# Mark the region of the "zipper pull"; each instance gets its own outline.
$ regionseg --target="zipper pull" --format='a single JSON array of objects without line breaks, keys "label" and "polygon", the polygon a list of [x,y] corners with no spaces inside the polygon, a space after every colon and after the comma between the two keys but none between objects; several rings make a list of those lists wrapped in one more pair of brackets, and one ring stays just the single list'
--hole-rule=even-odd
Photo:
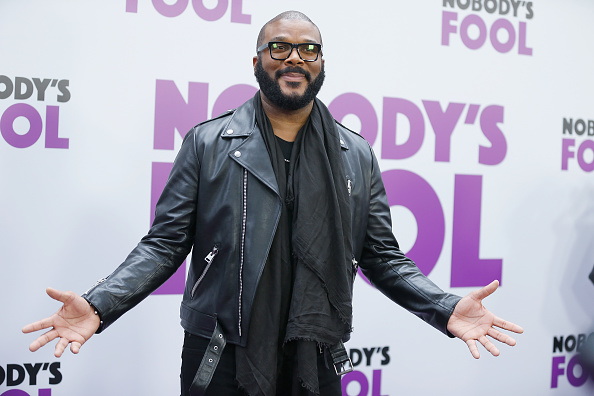
[{"label": "zipper pull", "polygon": [[211,264],[214,258],[218,253],[218,249],[215,245],[215,247],[213,247],[212,251],[208,253],[206,257],[205,256],[205,261],[209,264]]},{"label": "zipper pull", "polygon": [[347,187],[349,196],[351,196],[352,187],[351,180],[349,179],[347,179]]}]

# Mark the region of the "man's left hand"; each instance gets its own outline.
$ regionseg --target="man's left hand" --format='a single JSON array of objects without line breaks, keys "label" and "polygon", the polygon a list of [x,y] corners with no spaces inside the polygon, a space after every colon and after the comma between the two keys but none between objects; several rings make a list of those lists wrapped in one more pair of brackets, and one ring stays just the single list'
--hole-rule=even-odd
[{"label": "man's left hand", "polygon": [[520,326],[502,319],[496,316],[482,305],[482,300],[493,293],[499,287],[499,282],[496,280],[481,289],[472,292],[460,300],[456,306],[447,324],[447,330],[451,333],[465,342],[474,358],[478,359],[480,355],[476,342],[478,340],[493,356],[497,356],[501,353],[496,346],[491,342],[487,335],[494,339],[511,346],[515,345],[516,341],[508,335],[501,332],[494,327],[496,327],[520,334],[524,332]]}]

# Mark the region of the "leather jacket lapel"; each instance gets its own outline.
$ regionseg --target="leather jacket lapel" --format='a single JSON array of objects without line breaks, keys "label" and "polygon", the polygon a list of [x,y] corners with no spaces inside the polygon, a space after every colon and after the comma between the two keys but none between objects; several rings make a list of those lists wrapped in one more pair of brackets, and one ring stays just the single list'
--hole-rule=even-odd
[{"label": "leather jacket lapel", "polygon": [[261,133],[255,121],[253,104],[251,100],[238,108],[221,135],[222,138],[245,138],[245,140],[228,153],[229,156],[252,174],[263,183],[271,189],[280,197],[279,189],[269,156],[263,139]]}]

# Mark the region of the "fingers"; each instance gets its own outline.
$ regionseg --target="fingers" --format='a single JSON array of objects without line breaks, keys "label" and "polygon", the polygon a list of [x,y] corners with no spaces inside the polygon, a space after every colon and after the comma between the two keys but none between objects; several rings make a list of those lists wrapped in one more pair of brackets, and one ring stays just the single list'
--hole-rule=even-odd
[{"label": "fingers", "polygon": [[78,354],[82,345],[78,342],[74,341],[71,343],[70,349],[72,353],[77,354]]},{"label": "fingers", "polygon": [[58,332],[53,329],[40,336],[34,341],[30,344],[29,349],[32,352],[34,352],[45,345],[53,340],[58,337]]},{"label": "fingers", "polygon": [[[23,327],[22,331],[25,333],[28,333],[52,327],[54,326],[54,319],[55,315],[51,316],[36,322],[34,322]],[[72,298],[73,292],[64,292],[48,287],[45,292],[52,298],[63,303],[67,301]]]},{"label": "fingers", "polygon": [[[479,359],[480,356],[476,342],[477,341],[481,343],[486,350],[496,357],[500,355],[500,351],[491,341],[484,333],[476,339],[473,338],[465,341],[471,353],[475,359]],[[488,336],[498,341],[506,344],[510,346],[515,346],[516,342],[513,338],[497,330],[490,328],[487,332]]]},{"label": "fingers", "polygon": [[485,348],[488,351],[494,356],[499,356],[500,352],[496,346],[485,336],[484,335],[479,338],[479,341]]},{"label": "fingers", "polygon": [[495,317],[493,323],[496,326],[500,328],[520,334],[524,331],[522,327],[511,322],[509,322],[497,317]]},{"label": "fingers", "polygon": [[55,348],[55,356],[60,357],[70,342],[70,349],[73,354],[78,354],[82,345],[82,343],[78,341],[71,341],[67,338],[58,336],[60,335],[56,330],[52,329],[39,337],[32,343],[30,344],[29,349],[32,353],[36,351],[50,342],[57,338],[60,338]]},{"label": "fingers", "polygon": [[[55,347],[55,356],[60,357],[71,342],[70,350],[75,354],[79,352],[81,347],[84,342],[84,338],[74,334],[73,335],[78,341],[71,340],[63,335],[63,334],[74,333],[70,327],[62,328],[61,333],[54,327],[59,326],[60,310],[57,313],[49,317],[27,325],[21,330],[25,333],[29,333],[44,329],[51,328],[46,333],[40,336],[34,341],[29,346],[30,351],[34,352],[55,339],[59,339]],[[70,302],[78,296],[73,292],[65,292],[47,287],[46,292],[51,298],[66,304]]]},{"label": "fingers", "polygon": [[69,344],[69,340],[65,338],[60,338],[60,339],[56,345],[54,354],[56,357],[60,357],[61,356],[68,345]]},{"label": "fingers", "polygon": [[471,294],[473,298],[480,301],[492,294],[498,287],[499,285],[499,280],[495,280],[488,285],[478,290],[473,291]]},{"label": "fingers", "polygon": [[477,342],[473,339],[466,341],[466,343],[470,351],[470,352],[475,359],[479,359],[480,358],[480,354],[477,347],[476,343]]},{"label": "fingers", "polygon": [[[485,349],[494,356],[496,357],[500,355],[500,351],[484,334],[477,339]],[[475,339],[471,339],[466,341],[468,347],[470,352],[475,359],[480,359],[480,354]]]},{"label": "fingers", "polygon": [[497,340],[510,346],[514,346],[517,344],[516,343],[515,339],[499,331],[492,328],[491,327],[488,331],[488,335],[493,338]]},{"label": "fingers", "polygon": [[48,328],[53,327],[53,322],[51,318],[52,317],[49,317],[36,322],[34,322],[23,327],[22,332],[25,333],[29,333],[40,330]]}]

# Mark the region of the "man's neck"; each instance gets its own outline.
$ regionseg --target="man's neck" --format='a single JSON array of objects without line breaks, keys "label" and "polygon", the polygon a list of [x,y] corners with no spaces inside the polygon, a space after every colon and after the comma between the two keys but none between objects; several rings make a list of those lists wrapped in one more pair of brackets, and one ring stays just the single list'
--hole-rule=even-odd
[{"label": "man's neck", "polygon": [[269,102],[267,98],[263,95],[261,96],[263,108],[270,121],[275,135],[286,141],[293,142],[296,138],[299,131],[308,119],[313,107],[313,101],[304,107],[293,111],[281,109]]}]

